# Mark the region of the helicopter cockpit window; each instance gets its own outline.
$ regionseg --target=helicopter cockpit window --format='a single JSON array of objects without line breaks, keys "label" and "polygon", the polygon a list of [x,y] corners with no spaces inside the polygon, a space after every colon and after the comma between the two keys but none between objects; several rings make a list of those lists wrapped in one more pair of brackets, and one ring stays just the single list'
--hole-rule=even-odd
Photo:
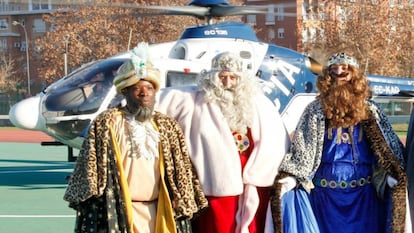
[{"label": "helicopter cockpit window", "polygon": [[76,72],[64,79],[60,80],[45,90],[46,97],[45,106],[48,111],[69,111],[65,115],[71,112],[71,114],[83,114],[95,112],[112,86],[112,82],[118,68],[122,64],[123,60],[118,60],[114,61],[107,61],[89,66]]},{"label": "helicopter cockpit window", "polygon": [[240,51],[239,56],[244,59],[251,59],[252,55],[250,51]]},{"label": "helicopter cockpit window", "polygon": [[75,82],[73,83],[67,83],[67,87],[63,87],[60,90],[56,89],[52,92],[50,92],[46,100],[45,104],[48,111],[67,111],[65,115],[72,114],[77,114],[75,115],[91,113],[95,112],[99,107],[112,85],[112,81],[116,70],[105,70],[107,71],[91,74],[81,79],[84,82],[80,83]]},{"label": "helicopter cockpit window", "polygon": [[196,83],[197,73],[193,73],[175,72],[171,72],[171,71],[167,73],[166,80],[166,85],[167,87],[178,86],[191,85],[195,85]]},{"label": "helicopter cockpit window", "polygon": [[[118,68],[123,62],[125,60],[111,60],[100,63],[96,63],[71,74],[66,78],[60,80],[45,90],[46,98],[44,103],[46,111],[43,114],[45,118],[52,117],[56,118],[62,116],[68,117],[75,115],[91,114],[97,112],[103,101],[107,96],[109,91],[113,85],[112,82]],[[79,134],[67,135],[70,132],[77,132],[75,128],[79,127],[79,131],[84,128],[82,124],[78,124],[68,123],[72,120],[62,120],[62,121],[48,125],[48,127],[61,131],[56,134],[66,138],[79,136]]]},{"label": "helicopter cockpit window", "polygon": [[185,59],[186,55],[186,49],[181,45],[176,46],[173,50],[171,50],[170,54],[170,58],[181,59]]},{"label": "helicopter cockpit window", "polygon": [[109,72],[107,73],[99,73],[95,75],[92,79],[83,86],[83,90],[85,95],[85,100],[78,107],[78,111],[83,114],[97,111],[105,97],[106,97],[107,93],[112,86],[112,81],[114,76],[114,72]]}]

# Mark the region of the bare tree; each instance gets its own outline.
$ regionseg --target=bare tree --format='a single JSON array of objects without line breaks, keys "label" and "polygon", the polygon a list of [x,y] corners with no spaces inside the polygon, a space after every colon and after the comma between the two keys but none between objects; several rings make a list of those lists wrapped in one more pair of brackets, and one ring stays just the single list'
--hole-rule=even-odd
[{"label": "bare tree", "polygon": [[[134,46],[140,41],[146,41],[152,43],[176,40],[185,27],[195,23],[194,19],[190,17],[176,16],[140,16],[135,9],[116,4],[116,7],[112,7],[108,4],[103,5],[98,3],[106,3],[99,0],[97,4],[91,5],[80,5],[75,8],[71,8],[63,7],[55,13],[43,16],[45,21],[53,29],[36,42],[41,62],[39,69],[39,75],[45,78],[48,84],[64,75],[64,58],[63,54],[67,52],[68,56],[68,71],[73,70],[81,65],[95,60],[109,57],[121,52],[125,51],[129,48]],[[146,1],[135,0],[129,1],[127,6],[133,4],[146,5]],[[168,2],[169,5],[174,4],[184,5],[185,0]]]},{"label": "bare tree", "polygon": [[22,83],[25,78],[24,74],[20,75],[16,68],[15,62],[8,53],[2,52],[0,55],[0,114],[7,114],[11,106],[18,101],[24,98],[24,96],[26,93],[26,88],[22,87]]},{"label": "bare tree", "polygon": [[366,73],[389,76],[410,77],[414,76],[413,70],[414,40],[413,36],[414,28],[413,16],[414,14],[414,6],[402,2],[395,5],[390,5],[390,1],[386,0],[376,0],[366,1],[362,0],[348,1],[331,0],[321,3],[315,3],[311,1],[304,2],[308,7],[310,13],[313,17],[311,20],[306,18],[300,22],[300,29],[309,34],[309,41],[303,41],[302,47],[304,51],[316,57],[321,62],[325,62],[328,57],[333,53],[343,51],[353,54],[361,62],[360,66]]},{"label": "bare tree", "polygon": [[16,76],[16,70],[14,60],[9,56],[5,53],[0,53],[0,90],[3,92],[7,93],[11,93],[15,91],[16,90],[16,86],[18,86],[20,80]]}]

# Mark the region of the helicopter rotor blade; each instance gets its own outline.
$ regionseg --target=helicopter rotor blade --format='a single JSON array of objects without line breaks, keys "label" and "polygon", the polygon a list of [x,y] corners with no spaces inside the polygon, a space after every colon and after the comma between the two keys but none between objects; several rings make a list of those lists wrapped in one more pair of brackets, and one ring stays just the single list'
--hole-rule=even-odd
[{"label": "helicopter rotor blade", "polygon": [[[216,6],[207,7],[191,6],[135,6],[134,9],[142,9],[151,10],[151,12],[137,13],[140,15],[184,15],[200,17],[220,17],[241,15],[256,14],[264,14],[268,13],[269,5],[234,6],[228,5],[220,5]],[[284,12],[280,14],[287,17],[296,16],[298,15],[296,13]],[[286,8],[290,6],[286,4],[275,4],[274,7],[277,8]],[[280,15],[277,12],[276,15]]]},{"label": "helicopter rotor blade", "polygon": [[263,6],[259,7],[247,6],[221,6],[219,7],[212,7],[210,11],[210,16],[218,17],[229,16],[239,15],[252,14],[264,14],[269,10]]},{"label": "helicopter rotor blade", "polygon": [[[268,13],[269,6],[273,6],[273,8],[279,8],[283,9],[296,7],[296,3],[284,3],[261,5],[250,5],[234,6],[225,1],[221,4],[216,5],[203,1],[192,1],[190,5],[180,6],[170,6],[148,5],[142,5],[127,3],[99,3],[91,5],[88,3],[83,3],[72,0],[70,4],[54,0],[51,1],[57,1],[59,5],[79,5],[101,7],[114,7],[126,9],[135,9],[141,12],[137,14],[141,16],[160,15],[179,15],[194,16],[199,18],[206,17],[218,17],[242,15],[253,14],[264,14]],[[283,12],[283,16],[296,16],[297,13]],[[204,4],[199,4],[201,2]]]},{"label": "helicopter rotor blade", "polygon": [[[246,14],[262,14],[267,12],[267,6],[236,6],[220,5],[218,6],[211,6],[207,7],[195,6],[135,6],[134,9],[143,9],[161,11],[159,12],[153,12],[153,14],[188,15],[201,16],[205,16],[218,17],[239,15]],[[147,12],[143,14],[152,14]]]},{"label": "helicopter rotor blade", "polygon": [[140,13],[138,14],[152,15],[150,14],[157,15],[164,15],[162,14],[171,15],[187,15],[201,17],[208,15],[209,9],[205,7],[193,6],[151,6],[153,5],[146,6],[140,5],[142,6],[136,6],[132,7],[135,9],[148,10],[152,10],[152,12],[146,12]]},{"label": "helicopter rotor blade", "polygon": [[[258,14],[265,14],[269,12],[269,5],[251,5],[247,6],[225,6],[215,7],[211,8],[210,15],[214,17],[231,16],[239,15]],[[289,7],[285,4],[276,4],[275,3],[274,8],[284,8]],[[283,12],[284,17],[285,16],[296,16],[296,13],[293,13]]]}]

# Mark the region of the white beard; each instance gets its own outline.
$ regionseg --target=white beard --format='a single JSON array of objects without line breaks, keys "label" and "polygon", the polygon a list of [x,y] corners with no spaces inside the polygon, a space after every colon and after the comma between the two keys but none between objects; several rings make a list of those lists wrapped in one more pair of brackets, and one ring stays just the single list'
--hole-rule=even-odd
[{"label": "white beard", "polygon": [[[232,89],[226,88],[219,81],[214,85],[207,85],[203,87],[206,93],[206,102],[211,103],[217,104],[220,108],[224,117],[228,124],[230,128],[233,132],[237,132],[245,134],[247,133],[247,128],[252,126],[253,110],[252,108],[253,104],[253,97],[256,92],[255,86],[247,86],[240,83],[237,87]],[[248,82],[250,85],[252,84]]]}]

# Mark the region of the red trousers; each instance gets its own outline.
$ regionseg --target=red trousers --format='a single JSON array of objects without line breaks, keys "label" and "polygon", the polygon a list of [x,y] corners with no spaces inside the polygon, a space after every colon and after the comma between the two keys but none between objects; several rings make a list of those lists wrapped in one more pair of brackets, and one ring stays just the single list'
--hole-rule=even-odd
[{"label": "red trousers", "polygon": [[[236,227],[236,215],[238,208],[238,203],[239,197],[235,196],[219,197],[207,196],[209,203],[209,207],[199,216],[193,221],[193,233],[235,233]],[[260,201],[259,204],[258,209],[254,218],[249,226],[249,233],[263,233],[264,231],[268,202],[270,197],[270,187],[262,188],[257,188]],[[240,161],[242,169],[243,170],[254,147],[250,129],[248,129],[247,136],[249,140],[249,147],[243,151],[239,151]]]},{"label": "red trousers", "polygon": [[[193,221],[193,233],[235,233],[236,225],[236,216],[238,205],[238,196],[220,197],[214,197],[208,196],[209,205],[208,209],[199,216]],[[270,193],[270,188],[258,188],[258,190],[260,201],[258,209],[256,213],[255,217],[249,226],[249,233],[263,233],[265,225],[266,214]]]}]

